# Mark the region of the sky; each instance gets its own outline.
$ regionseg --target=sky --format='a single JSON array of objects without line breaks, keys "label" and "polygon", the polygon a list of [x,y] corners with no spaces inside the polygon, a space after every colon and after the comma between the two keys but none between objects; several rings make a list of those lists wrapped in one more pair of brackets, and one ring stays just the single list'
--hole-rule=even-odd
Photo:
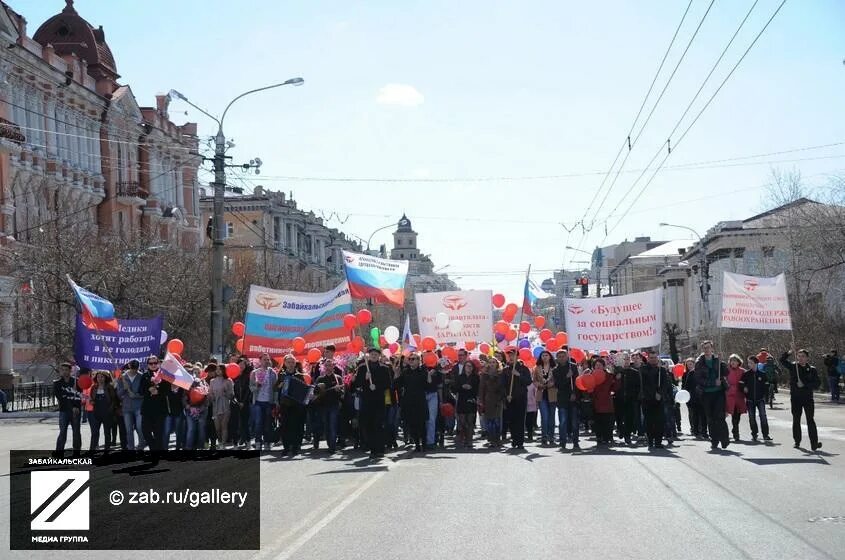
[{"label": "sky", "polygon": [[[75,9],[95,27],[102,25],[123,83],[130,84],[141,106],[154,106],[154,95],[176,89],[210,113],[219,114],[231,99],[247,90],[301,76],[306,84],[263,92],[240,100],[226,116],[225,135],[234,141],[233,162],[262,158],[261,174],[229,179],[234,184],[292,192],[300,207],[327,218],[329,225],[365,239],[406,212],[419,236],[418,246],[465,289],[491,289],[518,300],[529,264],[538,283],[560,267],[580,268],[588,255],[564,249],[568,244],[586,251],[643,235],[666,240],[688,237],[684,231],[659,227],[660,222],[681,223],[703,233],[719,221],[745,218],[769,208],[765,191],[773,169],[800,171],[809,186],[820,187],[845,169],[845,3],[838,0],[788,1],[685,136],[679,140],[781,3],[773,0],[759,1],[669,143],[674,146],[663,167],[648,181],[664,158],[670,133],[754,2],[746,0],[693,0],[638,120],[634,121],[687,6],[688,1],[598,2],[415,1],[307,2],[190,0],[131,2],[76,0]],[[28,34],[65,5],[61,0],[8,0],[28,21]],[[174,102],[169,111],[174,122],[197,121],[201,135],[215,134],[216,124],[183,102]],[[633,146],[615,182],[627,145],[614,167],[610,166],[632,129]],[[373,235],[373,246],[392,243],[391,228]],[[748,156],[840,143],[834,146],[752,158]]]}]

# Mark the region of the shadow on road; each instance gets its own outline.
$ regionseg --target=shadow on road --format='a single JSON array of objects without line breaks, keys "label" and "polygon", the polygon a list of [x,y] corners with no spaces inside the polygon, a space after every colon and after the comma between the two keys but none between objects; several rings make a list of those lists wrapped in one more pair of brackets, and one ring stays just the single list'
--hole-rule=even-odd
[{"label": "shadow on road", "polygon": [[340,469],[325,471],[314,473],[308,476],[316,476],[334,474],[361,473],[381,472],[390,470],[384,465],[372,465],[374,466],[361,467],[357,467],[349,469]]},{"label": "shadow on road", "polygon": [[760,466],[780,465],[787,464],[815,464],[830,465],[824,458],[818,457],[820,458],[744,458],[742,459]]}]

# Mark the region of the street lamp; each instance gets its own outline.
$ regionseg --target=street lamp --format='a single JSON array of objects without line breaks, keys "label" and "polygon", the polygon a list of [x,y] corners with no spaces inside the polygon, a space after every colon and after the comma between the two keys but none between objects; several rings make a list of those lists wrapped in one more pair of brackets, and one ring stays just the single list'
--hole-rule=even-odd
[{"label": "street lamp", "polygon": [[[223,130],[223,126],[227,113],[234,103],[247,96],[255,93],[288,85],[301,86],[304,82],[303,78],[297,77],[282,82],[247,91],[235,97],[228,103],[219,119],[188,100],[186,96],[175,90],[169,92],[169,97],[179,99],[185,102],[213,120],[218,124],[218,129],[215,139],[215,152],[213,160],[215,177],[214,183],[213,222],[212,266],[211,275],[212,288],[211,333],[211,354],[222,359],[223,349],[223,254],[224,245],[223,236],[224,202],[226,182],[225,172],[227,143]],[[261,165],[260,160],[255,160],[253,165],[257,168]]]},{"label": "street lamp", "polygon": [[398,223],[392,223],[385,226],[378,228],[371,233],[367,240],[366,245],[366,251],[369,252],[370,248],[370,244],[372,239],[375,234],[386,229],[396,226],[398,227]]},{"label": "street lamp", "polygon": [[695,234],[699,241],[700,249],[700,267],[701,271],[700,282],[700,291],[703,308],[703,315],[709,324],[710,318],[709,295],[710,288],[709,281],[709,268],[706,261],[706,245],[701,235],[694,229],[688,226],[660,222],[659,227],[672,227],[686,230]]}]

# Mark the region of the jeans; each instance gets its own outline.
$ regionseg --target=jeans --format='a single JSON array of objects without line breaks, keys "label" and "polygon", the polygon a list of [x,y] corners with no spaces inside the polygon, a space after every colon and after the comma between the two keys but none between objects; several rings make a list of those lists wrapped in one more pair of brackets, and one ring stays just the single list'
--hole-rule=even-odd
[{"label": "jeans", "polygon": [[386,406],[385,431],[386,440],[385,444],[391,447],[396,440],[398,435],[399,419],[399,405],[394,404]]},{"label": "jeans", "polygon": [[541,419],[541,437],[548,442],[554,442],[555,426],[555,413],[556,403],[551,403],[545,400],[542,400],[538,402]]},{"label": "jeans", "polygon": [[726,401],[724,390],[715,392],[703,392],[701,395],[701,404],[704,410],[706,417],[712,448],[721,442],[725,446],[727,445],[729,436],[727,424],[725,419]]},{"label": "jeans", "polygon": [[484,423],[487,437],[489,441],[495,444],[499,444],[501,440],[501,417],[488,414],[486,413]]},{"label": "jeans", "polygon": [[164,451],[169,448],[170,436],[175,433],[175,449],[180,450],[185,447],[186,435],[186,423],[184,413],[177,416],[168,415],[165,419],[165,425],[162,439]]},{"label": "jeans", "polygon": [[326,406],[320,408],[321,418],[321,423],[329,450],[333,452],[336,448],[338,419],[339,415],[339,408],[336,406]]},{"label": "jeans", "polygon": [[747,400],[747,405],[749,416],[749,421],[753,439],[756,438],[758,434],[757,413],[759,413],[760,419],[760,424],[762,431],[763,438],[769,437],[769,429],[766,411],[766,403],[764,399],[760,399],[756,403],[752,400]]},{"label": "jeans", "polygon": [[664,415],[665,419],[664,426],[664,433],[667,438],[671,438],[673,439],[677,437],[676,420],[675,415],[676,411],[674,402],[666,402],[664,405]]},{"label": "jeans", "polygon": [[436,424],[438,413],[439,403],[438,394],[435,392],[426,393],[426,400],[428,411],[428,418],[426,421],[426,434],[425,441],[426,445],[432,446],[435,444],[436,430]]},{"label": "jeans", "polygon": [[273,403],[269,402],[258,401],[253,406],[252,422],[254,427],[255,440],[257,444],[271,444],[274,439],[273,435],[272,414]]},{"label": "jeans", "polygon": [[836,401],[840,400],[839,375],[835,376],[830,375],[829,378],[829,384],[831,396],[831,400]]},{"label": "jeans", "polygon": [[[123,412],[123,420],[126,428],[127,446],[127,450],[139,451],[143,449],[145,445],[145,441],[142,432],[142,417],[140,409],[134,412]],[[138,437],[138,441],[136,446],[135,437],[136,432]]]},{"label": "jeans", "polygon": [[793,420],[793,437],[796,444],[800,444],[802,436],[801,427],[801,420],[802,412],[806,415],[807,427],[811,446],[815,447],[818,442],[818,436],[816,424],[814,420],[814,403],[812,394],[808,395],[802,395],[794,396],[791,400],[791,409]]},{"label": "jeans", "polygon": [[105,443],[104,448],[107,452],[112,447],[112,426],[115,420],[111,415],[100,418],[96,416],[94,412],[88,412],[88,416],[91,435],[89,448],[92,453],[97,449],[99,443],[100,429],[103,428]]},{"label": "jeans", "polygon": [[78,414],[74,414],[70,411],[60,411],[59,416],[59,433],[56,444],[56,452],[60,453],[64,451],[66,443],[68,425],[72,430],[72,441],[74,453],[79,453],[81,449],[81,438],[80,425],[82,413],[80,409],[76,409]]},{"label": "jeans", "polygon": [[195,417],[190,414],[186,414],[186,436],[185,449],[190,450],[203,449],[205,445],[206,435],[207,409],[204,409]]},{"label": "jeans", "polygon": [[579,416],[580,404],[577,402],[570,402],[564,406],[558,408],[559,432],[559,441],[561,446],[565,445],[568,439],[574,444],[579,444]]}]

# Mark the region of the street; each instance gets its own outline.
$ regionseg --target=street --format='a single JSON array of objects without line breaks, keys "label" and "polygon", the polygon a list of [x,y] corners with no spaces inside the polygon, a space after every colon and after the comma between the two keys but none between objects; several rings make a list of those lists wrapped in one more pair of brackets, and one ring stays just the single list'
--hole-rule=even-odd
[{"label": "street", "polygon": [[[773,444],[751,443],[746,416],[740,428],[744,441],[712,454],[707,443],[687,436],[667,451],[650,453],[645,448],[596,451],[592,441],[583,441],[580,454],[527,444],[525,453],[476,451],[459,452],[452,448],[418,456],[401,449],[375,464],[361,454],[304,456],[291,460],[272,452],[261,458],[262,495],[261,552],[156,551],[35,553],[36,558],[143,558],[147,560],[223,557],[230,558],[274,558],[345,559],[477,557],[498,558],[705,558],[802,559],[845,558],[845,486],[842,482],[845,445],[845,407],[818,401],[815,415],[824,449],[817,453],[793,449],[787,397],[781,392],[779,403],[771,413]],[[0,517],[9,516],[8,449],[52,448],[55,436],[55,420],[6,420],[0,421],[3,461],[0,488]],[[227,526],[223,518],[218,527],[202,527],[210,540]],[[12,551],[3,558],[32,559],[30,551]],[[8,550],[10,536],[4,531],[0,537],[0,549]],[[83,425],[83,443],[87,442],[88,428]]]}]

